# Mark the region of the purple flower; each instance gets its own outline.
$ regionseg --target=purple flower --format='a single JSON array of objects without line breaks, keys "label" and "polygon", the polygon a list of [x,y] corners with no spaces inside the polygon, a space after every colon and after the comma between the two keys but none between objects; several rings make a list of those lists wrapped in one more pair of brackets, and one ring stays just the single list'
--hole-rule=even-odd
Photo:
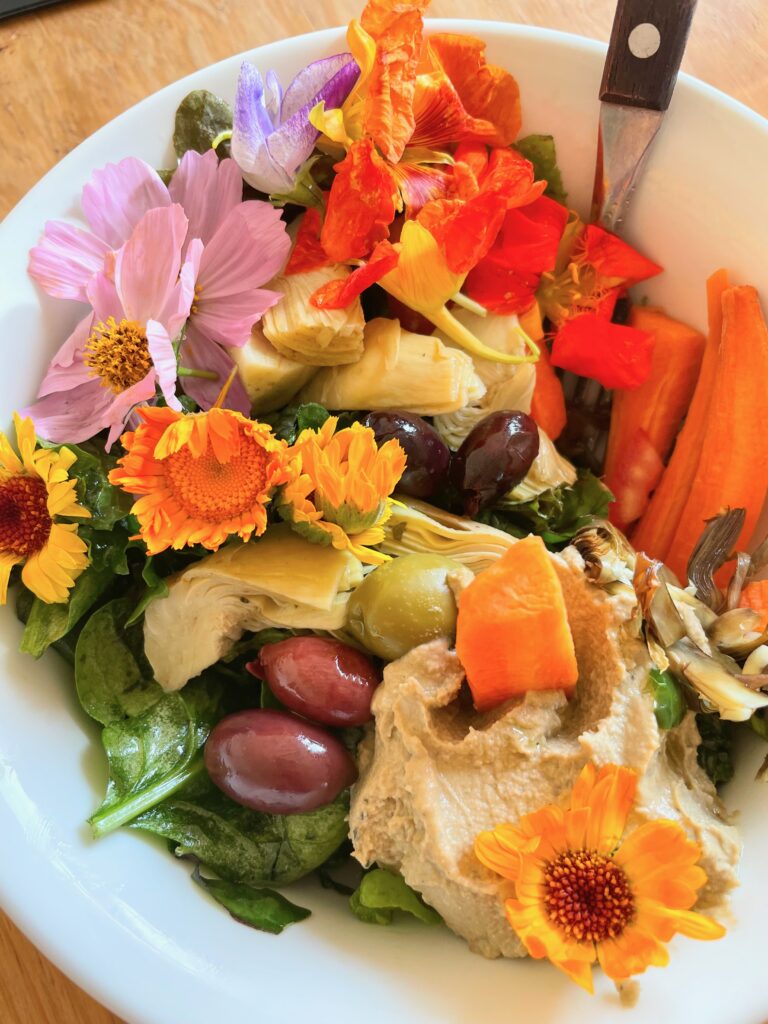
[{"label": "purple flower", "polygon": [[268,72],[264,81],[256,67],[248,62],[242,63],[236,93],[231,151],[247,182],[257,189],[269,195],[289,194],[295,182],[297,171],[312,153],[319,131],[309,122],[309,113],[318,102],[325,101],[327,109],[340,107],[353,87],[359,75],[359,68],[351,54],[345,53],[312,62],[295,77],[283,95],[279,82],[274,72]]}]

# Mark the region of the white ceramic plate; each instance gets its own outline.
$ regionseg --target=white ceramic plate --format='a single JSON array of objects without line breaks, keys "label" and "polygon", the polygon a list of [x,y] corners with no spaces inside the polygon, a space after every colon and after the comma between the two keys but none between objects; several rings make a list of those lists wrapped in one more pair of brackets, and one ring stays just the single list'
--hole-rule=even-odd
[{"label": "white ceramic plate", "polygon": [[[261,1024],[343,1024],[361,1019],[370,1024],[502,1024],[532,1016],[541,1024],[602,1024],[623,1014],[611,985],[598,977],[598,994],[592,999],[544,963],[482,960],[445,930],[405,924],[384,928],[363,925],[345,911],[341,898],[307,882],[295,894],[315,911],[310,920],[275,938],[239,926],[191,884],[187,865],[175,863],[160,845],[128,830],[93,844],[83,823],[103,792],[104,765],[96,731],[76,706],[70,670],[53,654],[36,663],[16,652],[20,631],[10,610],[0,616],[0,903],[38,946],[78,983],[131,1024],[201,1024],[257,1021]],[[764,234],[767,221],[768,124],[717,91],[683,76],[632,213],[627,235],[670,270],[647,286],[648,295],[685,320],[703,325],[705,277],[720,264],[730,268],[735,279],[756,284],[768,300]],[[32,398],[45,364],[79,317],[76,306],[39,295],[25,274],[26,257],[47,218],[76,217],[80,189],[94,168],[132,154],[167,167],[173,112],[189,89],[205,87],[232,99],[240,58],[234,57],[164,89],[111,122],[69,155],[41,181],[0,226],[0,422]],[[674,941],[671,967],[644,975],[640,1005],[626,1018],[634,1024],[689,1020],[702,1024],[758,1024],[768,1016],[768,1000],[759,965],[768,916],[766,790],[751,781],[763,753],[757,741],[745,746],[727,802],[740,810],[745,852],[730,933],[716,944]],[[435,30],[467,32],[487,39],[489,59],[511,68],[520,82],[524,107],[524,132],[554,133],[571,201],[584,210],[591,186],[598,88],[605,47],[593,42],[553,32],[483,22],[433,22]],[[265,71],[272,66],[285,81],[309,60],[343,49],[343,33],[333,30],[273,44],[247,55]]]}]

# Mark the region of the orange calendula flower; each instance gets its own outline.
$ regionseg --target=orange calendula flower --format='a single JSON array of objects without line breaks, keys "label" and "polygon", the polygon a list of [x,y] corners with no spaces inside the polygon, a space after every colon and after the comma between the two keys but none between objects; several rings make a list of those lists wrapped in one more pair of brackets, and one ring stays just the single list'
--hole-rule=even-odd
[{"label": "orange calendula flower", "polygon": [[391,495],[405,468],[405,454],[399,443],[393,439],[378,447],[372,430],[357,423],[336,432],[338,418],[330,417],[319,430],[303,430],[291,449],[293,475],[282,491],[278,511],[294,530],[314,542],[352,551],[363,562],[376,565],[388,560],[388,555],[370,549],[384,539],[383,525],[391,515]]},{"label": "orange calendula flower", "polygon": [[669,960],[666,944],[677,932],[694,939],[711,940],[722,937],[726,930],[712,919],[691,910],[708,876],[697,864],[701,850],[677,822],[662,819],[646,822],[624,837],[626,822],[634,801],[638,775],[633,770],[611,764],[600,768],[588,763],[575,783],[568,809],[551,804],[523,817],[517,825],[502,825],[477,837],[474,852],[485,866],[515,883],[515,898],[505,900],[506,917],[532,958],[546,958],[590,993],[592,989],[592,965],[597,961],[608,976],[619,983],[651,966],[665,966]]},{"label": "orange calendula flower", "polygon": [[58,450],[37,448],[34,426],[31,419],[14,414],[18,455],[4,433],[0,433],[0,603],[6,603],[10,572],[15,565],[22,564],[21,577],[23,584],[45,603],[65,603],[76,580],[88,564],[87,546],[79,536],[77,524],[59,522],[59,517],[90,518],[90,512],[77,503],[76,480],[69,478],[69,470],[76,461],[76,455],[65,446]]},{"label": "orange calendula flower", "polygon": [[269,427],[249,419],[236,411],[215,407],[204,413],[186,414],[167,408],[145,406],[136,411],[142,421],[136,431],[123,434],[121,440],[126,452],[110,475],[110,482],[139,497],[131,509],[140,522],[140,534],[150,554],[197,544],[215,551],[233,534],[245,541],[266,531],[267,507],[274,489],[289,478],[285,443],[275,438]]}]

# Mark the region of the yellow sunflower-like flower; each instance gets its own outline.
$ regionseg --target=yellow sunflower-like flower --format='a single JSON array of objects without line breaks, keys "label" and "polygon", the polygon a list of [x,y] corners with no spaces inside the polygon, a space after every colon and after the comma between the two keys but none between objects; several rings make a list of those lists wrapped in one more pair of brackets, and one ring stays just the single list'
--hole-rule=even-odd
[{"label": "yellow sunflower-like flower", "polygon": [[278,511],[298,533],[315,542],[350,550],[363,562],[377,565],[389,559],[387,555],[370,549],[384,539],[383,525],[391,515],[391,495],[405,468],[405,452],[394,438],[378,447],[372,430],[358,423],[336,432],[338,417],[329,417],[319,430],[303,430],[291,449],[293,476],[283,490]]},{"label": "yellow sunflower-like flower", "polygon": [[276,487],[288,480],[287,445],[273,436],[271,429],[232,410],[215,407],[206,412],[186,414],[162,407],[143,407],[137,411],[142,421],[135,432],[126,432],[120,440],[127,451],[110,475],[110,482],[139,497],[131,509],[140,522],[140,534],[150,554],[197,543],[214,551],[233,534],[246,541],[263,533],[267,524],[266,508]]},{"label": "yellow sunflower-like flower", "polygon": [[701,850],[677,822],[661,819],[644,823],[623,838],[626,822],[634,800],[638,776],[630,769],[609,765],[598,770],[591,763],[585,767],[573,787],[569,809],[551,804],[523,817],[517,825],[505,824],[477,836],[474,853],[485,866],[515,883],[515,898],[505,900],[506,916],[532,958],[546,958],[584,988],[592,993],[592,964],[597,960],[607,975],[619,983],[649,967],[668,964],[666,944],[677,932],[702,941],[721,938],[726,930],[713,919],[690,910],[708,877],[697,863]]},{"label": "yellow sunflower-like flower", "polygon": [[14,414],[18,456],[4,433],[0,433],[0,603],[6,603],[9,578],[14,565],[23,563],[21,578],[25,586],[45,603],[66,602],[70,588],[88,564],[87,545],[78,537],[78,525],[58,522],[58,517],[90,518],[90,512],[78,504],[76,498],[76,481],[69,478],[69,470],[76,460],[76,454],[64,447],[57,451],[37,448],[33,422]]}]

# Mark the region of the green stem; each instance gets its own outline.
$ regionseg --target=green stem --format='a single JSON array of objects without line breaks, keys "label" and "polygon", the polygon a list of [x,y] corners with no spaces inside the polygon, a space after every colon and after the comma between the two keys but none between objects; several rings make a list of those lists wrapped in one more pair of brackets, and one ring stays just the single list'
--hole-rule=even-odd
[{"label": "green stem", "polygon": [[443,306],[436,310],[420,310],[437,327],[472,356],[495,362],[510,364],[536,363],[540,356],[540,349],[520,327],[514,328],[531,354],[518,355],[501,352],[484,344]]},{"label": "green stem", "polygon": [[213,371],[206,371],[183,367],[179,367],[177,372],[179,377],[197,378],[216,381],[219,380],[219,374]]},{"label": "green stem", "polygon": [[184,785],[204,770],[203,756],[200,754],[166,776],[157,783],[138,793],[96,812],[89,820],[94,838],[100,838],[134,819],[180,789]]},{"label": "green stem", "polygon": [[462,293],[461,291],[458,291],[450,297],[454,303],[481,317],[487,316],[487,309],[483,306]]}]

